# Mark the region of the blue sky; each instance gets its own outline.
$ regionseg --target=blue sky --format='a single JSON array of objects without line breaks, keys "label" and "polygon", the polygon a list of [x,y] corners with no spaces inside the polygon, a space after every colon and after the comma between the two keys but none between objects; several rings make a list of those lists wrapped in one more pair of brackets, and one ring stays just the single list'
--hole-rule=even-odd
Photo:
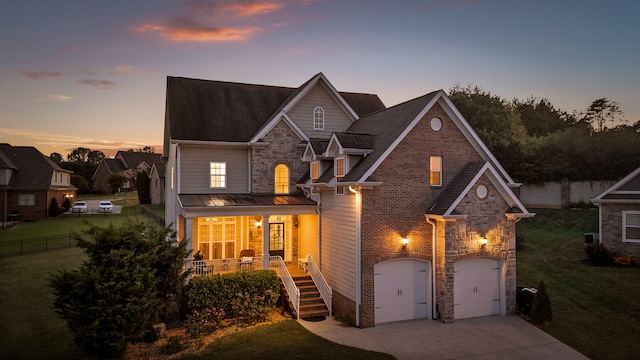
[{"label": "blue sky", "polygon": [[46,155],[57,151],[65,157],[70,150],[82,146],[114,155],[115,151],[152,146],[160,150],[163,133],[166,76],[173,76],[297,87],[319,72],[323,72],[339,91],[376,93],[388,107],[438,89],[448,90],[456,84],[477,86],[505,98],[545,97],[559,109],[583,111],[596,99],[604,97],[619,103],[629,124],[640,121],[640,1],[541,0],[537,1],[469,0],[397,1],[296,0],[232,1],[228,0],[154,1],[5,0],[0,5],[0,142],[34,146]]}]

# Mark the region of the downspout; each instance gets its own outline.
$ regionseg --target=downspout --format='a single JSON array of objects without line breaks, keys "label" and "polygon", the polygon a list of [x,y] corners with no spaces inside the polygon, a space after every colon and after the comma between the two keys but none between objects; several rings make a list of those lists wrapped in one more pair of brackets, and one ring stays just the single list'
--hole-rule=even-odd
[{"label": "downspout", "polygon": [[361,294],[361,217],[362,213],[361,209],[362,203],[362,194],[360,186],[355,188],[357,189],[353,189],[352,186],[348,186],[350,191],[355,194],[356,198],[356,267],[356,313],[356,322],[355,326],[360,328],[360,316]]},{"label": "downspout", "polygon": [[431,290],[432,298],[432,320],[438,320],[440,316],[437,310],[437,297],[436,272],[436,222],[434,222],[425,215],[426,222],[432,225],[432,259],[431,263],[432,269],[431,274],[432,292]]}]

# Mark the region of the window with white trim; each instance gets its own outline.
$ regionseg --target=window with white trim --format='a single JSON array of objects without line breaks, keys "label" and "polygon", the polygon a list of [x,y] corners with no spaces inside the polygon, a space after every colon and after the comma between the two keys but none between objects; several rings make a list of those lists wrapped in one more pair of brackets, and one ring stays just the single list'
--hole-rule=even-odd
[{"label": "window with white trim", "polygon": [[623,242],[633,242],[640,243],[640,211],[622,211],[622,238]]},{"label": "window with white trim", "polygon": [[339,157],[335,159],[335,176],[340,177],[344,177],[345,175],[345,158],[343,157]]},{"label": "window with white trim", "polygon": [[275,187],[274,194],[289,194],[289,170],[287,166],[283,164],[278,164],[275,169]]},{"label": "window with white trim", "polygon": [[431,186],[442,186],[442,156],[430,156],[430,170],[429,181]]},{"label": "window with white trim", "polygon": [[309,165],[311,166],[310,170],[311,178],[312,182],[316,182],[314,181],[317,180],[319,176],[319,165],[318,161],[314,161]]},{"label": "window with white trim", "polygon": [[210,162],[210,188],[226,188],[226,162]]},{"label": "window with white trim", "polygon": [[316,130],[324,130],[324,111],[322,107],[315,107],[313,113],[313,129]]},{"label": "window with white trim", "polygon": [[203,256],[203,260],[235,258],[236,238],[236,217],[217,217],[215,218],[199,218],[198,225],[198,244],[197,248]]},{"label": "window with white trim", "polygon": [[18,197],[18,206],[34,206],[35,204],[35,194],[19,194]]}]

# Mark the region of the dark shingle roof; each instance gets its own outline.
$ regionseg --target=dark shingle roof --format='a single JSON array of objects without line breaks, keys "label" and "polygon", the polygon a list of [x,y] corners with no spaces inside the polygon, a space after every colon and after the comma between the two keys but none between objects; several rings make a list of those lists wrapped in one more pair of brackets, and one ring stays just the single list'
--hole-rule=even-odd
[{"label": "dark shingle roof", "polygon": [[[167,77],[165,127],[169,129],[169,138],[179,140],[244,142],[247,141],[296,95],[309,81],[298,88],[248,84],[192,79],[177,77]],[[376,95],[349,93],[339,93],[359,116],[382,109],[384,105]]]},{"label": "dark shingle roof", "polygon": [[362,149],[373,149],[375,141],[375,136],[370,134],[361,134],[342,132],[344,133],[334,133],[338,141],[339,141],[343,148]]},{"label": "dark shingle roof", "polygon": [[0,161],[4,164],[0,164],[0,168],[10,168],[14,170],[8,188],[15,189],[26,189],[30,190],[49,189],[51,186],[53,171],[56,170],[71,173],[71,171],[63,169],[53,162],[34,147],[26,146],[12,146],[9,144],[4,143],[0,145]]},{"label": "dark shingle roof", "polygon": [[136,168],[140,164],[144,162],[151,167],[154,164],[161,164],[161,154],[141,152],[126,151],[119,151],[116,155],[116,157],[121,157],[125,169]]},{"label": "dark shingle roof", "polygon": [[325,139],[310,139],[309,142],[310,143],[313,150],[316,155],[320,155],[324,153],[325,152],[329,142],[329,140]]},{"label": "dark shingle roof", "polygon": [[427,212],[428,214],[443,215],[447,212],[456,200],[467,187],[469,184],[482,168],[486,164],[483,162],[471,162],[464,166],[463,168],[446,187],[430,207]]},{"label": "dark shingle roof", "polygon": [[347,182],[354,182],[359,181],[366,172],[382,155],[418,115],[434,97],[438,93],[436,91],[406,102],[381,111],[376,112],[361,118],[355,122],[347,129],[346,133],[368,134],[375,135],[373,143],[373,151],[366,157],[352,168],[342,181]]}]

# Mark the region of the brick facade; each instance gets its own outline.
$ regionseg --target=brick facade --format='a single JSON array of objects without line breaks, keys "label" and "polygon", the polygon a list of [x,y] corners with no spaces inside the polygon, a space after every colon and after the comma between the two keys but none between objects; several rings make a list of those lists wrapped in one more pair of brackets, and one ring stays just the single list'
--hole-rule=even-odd
[{"label": "brick facade", "polygon": [[[375,326],[374,309],[374,265],[390,259],[409,258],[432,261],[432,226],[424,219],[428,209],[444,188],[429,186],[429,156],[442,156],[443,170],[443,183],[448,184],[468,162],[481,161],[481,157],[440,106],[436,104],[398,145],[372,175],[375,180],[382,182],[382,186],[363,191],[361,267],[361,296],[360,323],[362,327]],[[457,207],[458,213],[468,215],[466,219],[438,223],[436,230],[436,277],[438,310],[443,322],[452,322],[454,318],[453,296],[454,262],[472,256],[484,256],[502,259],[504,263],[507,288],[507,313],[515,313],[515,224],[504,216],[509,207],[489,180],[485,178],[480,183],[488,187],[489,191],[486,199],[479,199],[472,191]],[[431,129],[430,120],[434,117],[440,118],[444,124],[438,132]],[[480,250],[478,234],[486,235],[490,242]],[[409,245],[404,249],[400,241],[404,236],[409,238]]]}]

